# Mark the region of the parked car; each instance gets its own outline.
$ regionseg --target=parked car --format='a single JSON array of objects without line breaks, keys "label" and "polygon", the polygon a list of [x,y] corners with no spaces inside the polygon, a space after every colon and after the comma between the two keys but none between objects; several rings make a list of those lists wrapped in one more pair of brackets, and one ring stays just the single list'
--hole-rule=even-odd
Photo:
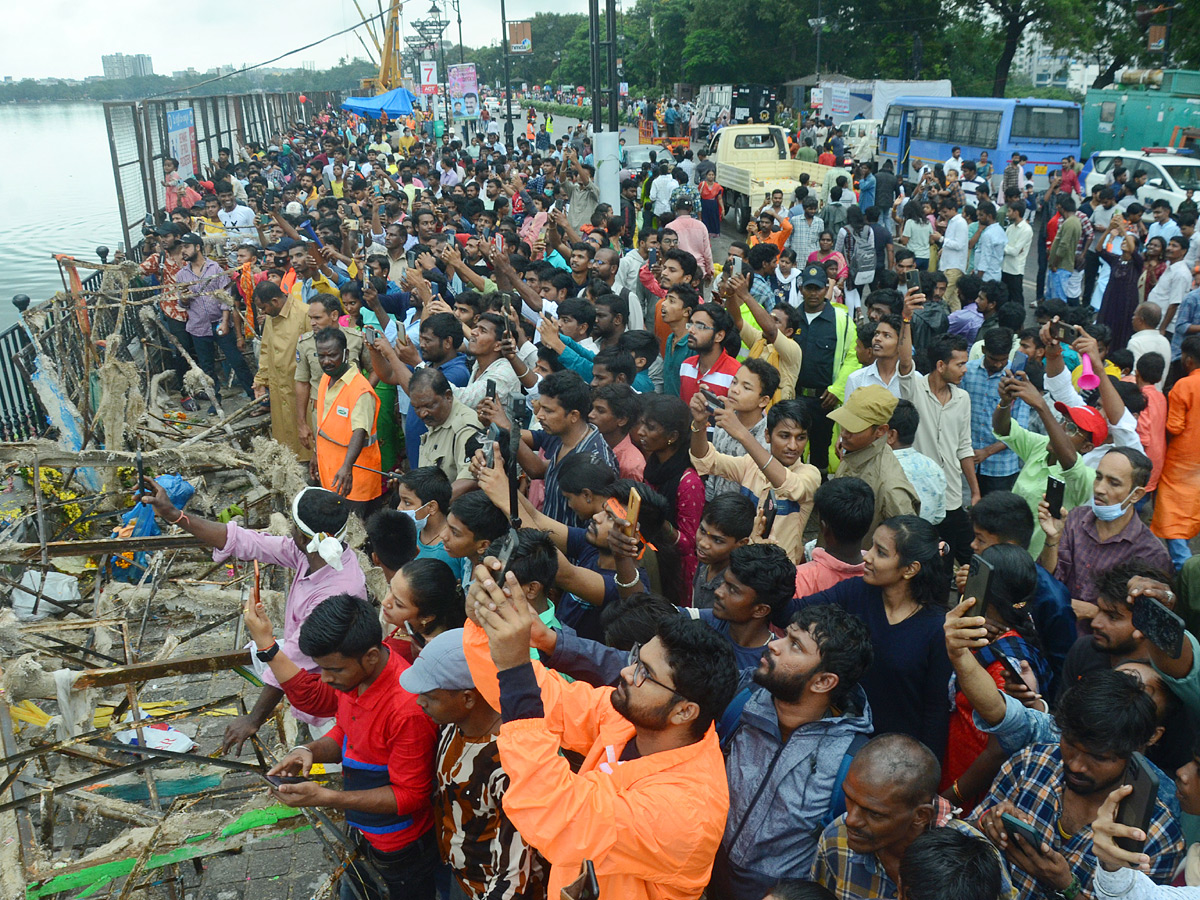
[{"label": "parked car", "polygon": [[1089,193],[1094,186],[1105,184],[1106,177],[1119,157],[1132,178],[1139,169],[1146,170],[1148,177],[1146,183],[1139,192],[1138,199],[1146,209],[1146,218],[1151,219],[1150,204],[1159,198],[1167,200],[1175,211],[1186,197],[1186,190],[1200,191],[1200,161],[1190,151],[1167,148],[1143,148],[1133,151],[1121,149],[1094,153],[1090,159],[1092,168],[1086,178],[1085,189]]}]

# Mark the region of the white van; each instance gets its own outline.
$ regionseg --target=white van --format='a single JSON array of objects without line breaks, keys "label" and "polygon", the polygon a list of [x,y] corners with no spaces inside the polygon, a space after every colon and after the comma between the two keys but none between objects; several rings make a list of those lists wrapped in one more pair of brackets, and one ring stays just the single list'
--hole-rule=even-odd
[{"label": "white van", "polygon": [[883,120],[873,119],[857,119],[845,123],[839,127],[845,135],[845,144],[852,157],[859,162],[866,162],[874,160],[877,152],[879,131]]}]

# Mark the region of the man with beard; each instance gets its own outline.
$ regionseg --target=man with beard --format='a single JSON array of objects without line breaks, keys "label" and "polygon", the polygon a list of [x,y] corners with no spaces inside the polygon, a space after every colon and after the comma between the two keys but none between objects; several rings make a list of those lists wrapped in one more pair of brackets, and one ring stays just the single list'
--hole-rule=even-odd
[{"label": "man with beard", "polygon": [[[1155,702],[1134,675],[1121,671],[1098,671],[1068,688],[1059,697],[1054,718],[1062,733],[1058,743],[1032,743],[1006,761],[981,807],[980,826],[1006,857],[1019,900],[1043,900],[1052,896],[1072,900],[1078,896],[1093,896],[1091,881],[1096,867],[1090,828],[1108,794],[1124,782],[1131,755],[1144,749],[1156,730]],[[1179,823],[1159,795],[1152,814],[1144,850],[1150,861],[1149,875],[1160,884],[1172,878],[1183,856],[1184,843]],[[1029,824],[1041,838],[1041,846],[1033,847],[1022,838],[1007,835],[1000,816],[1006,812]]]},{"label": "man with beard", "polygon": [[771,640],[752,674],[754,685],[744,689],[730,706],[735,710],[742,703],[731,734],[725,737],[730,798],[730,811],[708,895],[716,900],[760,900],[779,879],[808,873],[815,857],[820,827],[842,808],[841,785],[845,765],[871,733],[871,716],[865,694],[857,682],[872,662],[872,642],[862,621],[835,604],[809,606],[796,614],[783,637]]},{"label": "man with beard", "polygon": [[[548,895],[555,897],[578,876],[583,862],[593,860],[601,897],[639,898],[662,897],[696,900],[707,886],[729,806],[727,779],[714,723],[733,697],[737,680],[733,655],[726,643],[705,624],[681,617],[664,620],[649,643],[634,646],[617,688],[595,688],[581,682],[568,683],[530,660],[531,629],[536,618],[511,570],[501,586],[492,579],[499,561],[487,559],[495,567],[479,566],[466,604],[470,620],[464,629],[464,651],[477,690],[503,717],[498,742],[501,762],[510,779],[504,807],[516,829],[552,863]],[[585,757],[576,773],[560,749]]]},{"label": "man with beard", "polygon": [[230,286],[229,278],[216,262],[205,257],[202,238],[190,232],[181,239],[184,266],[175,274],[176,285],[181,285],[178,296],[179,305],[187,311],[186,333],[191,337],[197,364],[212,380],[213,392],[208,413],[213,416],[219,412],[221,376],[217,369],[215,350],[218,344],[248,398],[253,399],[254,393],[251,373],[237,345],[237,337],[231,322],[232,308],[221,303],[214,295]]},{"label": "man with beard", "polygon": [[[901,896],[898,888],[901,858],[916,838],[933,828],[949,828],[976,839],[980,836],[974,827],[954,817],[950,803],[937,795],[940,772],[939,762],[929,748],[909,735],[890,733],[873,739],[858,752],[847,770],[843,786],[846,813],[829,824],[821,835],[811,877],[833,892],[839,900],[871,900]],[[1000,900],[1013,897],[1013,887],[1002,865]]]},{"label": "man with beard", "polygon": [[[308,779],[279,786],[272,792],[276,800],[290,807],[329,807],[343,810],[358,856],[372,863],[386,884],[378,886],[359,861],[353,862],[348,874],[371,900],[385,896],[434,900],[434,873],[439,862],[431,801],[437,727],[418,705],[417,698],[399,685],[399,677],[410,665],[384,643],[378,613],[368,601],[340,592],[319,603],[300,628],[299,648],[314,660],[322,673],[319,679],[295,669],[280,685],[296,708],[337,718],[329,734],[291,750],[269,774],[307,776],[314,763],[341,763],[344,772],[341,792]],[[277,653],[277,643],[258,654],[272,659]],[[256,617],[248,610],[248,623]]]},{"label": "man with beard", "polygon": [[687,327],[687,348],[696,354],[684,359],[679,372],[681,398],[686,404],[702,388],[720,397],[726,396],[740,366],[737,360],[726,351],[723,345],[727,336],[733,333],[734,324],[730,315],[721,305],[714,303],[707,303],[699,306],[691,313]]},{"label": "man with beard", "polygon": [[380,401],[370,383],[349,360],[345,333],[339,328],[326,328],[315,335],[318,362],[323,373],[318,389],[315,407],[315,455],[310,464],[310,473],[319,479],[322,486],[359,504],[359,513],[369,512],[368,505],[379,498],[383,491],[380,474],[382,464],[376,429]]}]

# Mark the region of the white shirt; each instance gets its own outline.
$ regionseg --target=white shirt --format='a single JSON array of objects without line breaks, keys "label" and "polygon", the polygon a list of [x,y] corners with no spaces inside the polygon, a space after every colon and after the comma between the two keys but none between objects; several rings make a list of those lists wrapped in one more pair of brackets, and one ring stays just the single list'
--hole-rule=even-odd
[{"label": "white shirt", "polygon": [[621,258],[614,282],[614,288],[624,288],[632,294],[636,292],[639,283],[638,274],[642,266],[649,261],[642,258],[641,254],[635,249],[631,249]]},{"label": "white shirt", "polygon": [[670,197],[678,182],[669,174],[664,174],[656,177],[652,183],[649,198],[653,205],[653,215],[660,215],[670,212]]},{"label": "white shirt", "polygon": [[948,174],[951,171],[956,171],[961,177],[962,169],[962,158],[956,158],[952,156],[945,161],[943,165],[944,172]]},{"label": "white shirt", "polygon": [[1151,352],[1159,353],[1163,358],[1166,365],[1163,376],[1156,385],[1161,390],[1165,382],[1167,372],[1172,356],[1171,342],[1155,328],[1149,328],[1134,332],[1127,344],[1128,349],[1133,353],[1135,364],[1140,357]]},{"label": "white shirt", "polygon": [[1180,260],[1169,266],[1146,299],[1157,304],[1165,317],[1169,308],[1180,304],[1191,283],[1191,273],[1185,261]]},{"label": "white shirt", "polygon": [[867,366],[856,370],[849,375],[847,379],[844,396],[849,398],[858,388],[869,385],[879,385],[890,391],[897,399],[901,399],[900,384],[900,378],[897,364],[897,369],[890,382],[885,382],[879,373],[876,361]]},{"label": "white shirt", "polygon": [[258,239],[254,213],[248,206],[238,206],[229,212],[223,208],[219,209],[218,215],[227,232],[234,236],[258,244]]},{"label": "white shirt", "polygon": [[1033,235],[1031,226],[1023,220],[1010,225],[1006,231],[1006,242],[1002,267],[1002,273],[1006,274],[1023,276],[1025,271],[1027,258],[1032,244]]},{"label": "white shirt", "polygon": [[956,213],[947,223],[945,235],[941,245],[939,266],[943,272],[954,268],[965,273],[969,254],[968,237],[969,226],[965,218],[960,214]]}]

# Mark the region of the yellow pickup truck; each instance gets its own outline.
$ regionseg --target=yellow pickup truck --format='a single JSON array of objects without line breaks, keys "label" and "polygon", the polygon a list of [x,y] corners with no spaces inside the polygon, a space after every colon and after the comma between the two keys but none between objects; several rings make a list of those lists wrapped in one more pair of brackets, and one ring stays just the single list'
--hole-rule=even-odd
[{"label": "yellow pickup truck", "polygon": [[791,206],[801,173],[807,173],[822,200],[827,192],[827,177],[830,173],[847,174],[844,170],[791,158],[786,133],[782,127],[768,124],[756,125],[728,125],[713,134],[708,146],[708,154],[717,166],[717,182],[723,187],[725,208],[739,231],[744,232],[749,221],[774,190],[783,190],[785,207]]}]

